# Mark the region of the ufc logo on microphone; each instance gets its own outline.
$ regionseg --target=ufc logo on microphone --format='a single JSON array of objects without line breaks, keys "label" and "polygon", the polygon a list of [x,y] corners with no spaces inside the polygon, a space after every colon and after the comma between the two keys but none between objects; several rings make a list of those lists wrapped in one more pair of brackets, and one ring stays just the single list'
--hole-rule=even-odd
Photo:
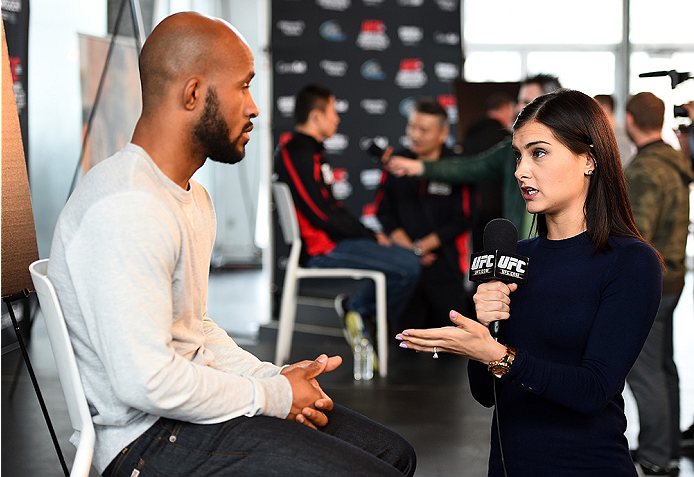
[{"label": "ufc logo on microphone", "polygon": [[517,273],[524,273],[525,271],[526,262],[510,256],[500,256],[498,263],[498,267],[510,271],[514,271],[514,267]]},{"label": "ufc logo on microphone", "polygon": [[471,270],[475,270],[483,268],[489,268],[493,267],[494,263],[494,257],[493,253],[488,255],[484,255],[475,257],[471,266]]}]

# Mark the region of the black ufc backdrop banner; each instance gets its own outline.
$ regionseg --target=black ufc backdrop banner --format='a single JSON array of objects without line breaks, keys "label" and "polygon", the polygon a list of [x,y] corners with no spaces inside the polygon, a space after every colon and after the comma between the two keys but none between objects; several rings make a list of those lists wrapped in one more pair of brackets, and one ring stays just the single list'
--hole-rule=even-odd
[{"label": "black ufc backdrop banner", "polygon": [[341,121],[337,135],[325,141],[326,152],[333,166],[336,182],[333,188],[334,195],[369,226],[374,224],[372,202],[381,177],[381,164],[366,152],[373,141],[382,148],[390,144],[397,148],[407,145],[405,130],[408,115],[414,100],[422,96],[436,98],[448,111],[453,131],[457,130],[457,111],[453,82],[461,75],[460,0],[272,0],[272,43],[274,98],[274,139],[276,145],[293,130],[294,94],[307,83],[322,83],[335,93]]},{"label": "black ufc backdrop banner", "polygon": [[28,58],[29,0],[2,0],[2,15],[5,31],[11,72],[17,108],[19,115],[20,126],[25,156],[28,161],[28,129],[27,98],[28,76],[27,72]]}]

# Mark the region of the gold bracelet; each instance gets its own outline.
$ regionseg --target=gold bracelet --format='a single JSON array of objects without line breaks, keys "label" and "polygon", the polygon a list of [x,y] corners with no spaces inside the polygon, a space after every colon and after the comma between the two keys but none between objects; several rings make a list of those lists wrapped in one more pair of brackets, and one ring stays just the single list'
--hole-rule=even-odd
[{"label": "gold bracelet", "polygon": [[495,376],[499,378],[509,372],[514,360],[516,354],[516,350],[512,347],[506,346],[506,352],[502,358],[498,360],[492,361],[488,364],[488,370]]}]

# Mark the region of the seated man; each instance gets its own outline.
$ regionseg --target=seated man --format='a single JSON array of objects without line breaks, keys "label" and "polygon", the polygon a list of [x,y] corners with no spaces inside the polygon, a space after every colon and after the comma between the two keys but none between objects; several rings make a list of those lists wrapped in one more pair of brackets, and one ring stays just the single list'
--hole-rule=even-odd
[{"label": "seated man", "polygon": [[130,144],[87,172],[60,215],[53,239],[48,274],[55,286],[67,323],[96,432],[93,466],[104,476],[157,475],[171,477],[258,475],[346,476],[359,475],[413,475],[416,458],[410,445],[397,434],[354,412],[334,404],[318,385],[315,377],[340,365],[342,358],[322,356],[283,368],[261,361],[241,348],[205,314],[210,258],[216,230],[216,216],[209,195],[191,176],[208,159],[231,164],[241,161],[257,109],[248,89],[254,75],[253,56],[243,37],[228,23],[193,13],[181,13],[166,18],[150,33],[139,58],[143,107]]},{"label": "seated man", "polygon": [[[295,130],[291,139],[277,148],[274,161],[274,170],[278,180],[287,183],[291,189],[305,250],[308,256],[307,266],[329,268],[338,267],[379,270],[386,274],[388,320],[391,322],[400,315],[417,283],[420,271],[419,258],[411,250],[395,245],[384,233],[375,233],[367,228],[335,199],[332,193],[333,176],[331,166],[325,156],[322,142],[335,134],[340,120],[335,108],[335,97],[327,88],[317,85],[308,85],[297,94],[295,104]],[[345,302],[344,307],[358,314],[357,321],[361,321],[361,317],[372,317],[375,313],[375,290],[373,286],[367,286],[358,294]]]},{"label": "seated man", "polygon": [[[435,327],[446,326],[449,322],[448,314],[453,308],[468,316],[472,310],[469,293],[465,292],[463,274],[467,272],[470,253],[470,233],[473,199],[469,186],[453,185],[449,183],[413,177],[397,177],[385,172],[376,201],[377,215],[385,231],[396,244],[412,250],[419,256],[422,269],[418,286],[399,320],[398,329]],[[444,144],[449,133],[448,117],[444,108],[435,100],[421,99],[415,103],[409,117],[406,131],[411,144],[409,150],[397,151],[398,155],[426,161],[436,161],[443,157],[450,157],[454,153]]]}]

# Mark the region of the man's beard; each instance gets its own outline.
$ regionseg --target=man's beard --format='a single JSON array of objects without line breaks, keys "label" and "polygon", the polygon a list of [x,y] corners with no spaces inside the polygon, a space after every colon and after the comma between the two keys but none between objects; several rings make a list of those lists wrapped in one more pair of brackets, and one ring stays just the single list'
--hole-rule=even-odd
[{"label": "man's beard", "polygon": [[245,151],[244,146],[239,145],[243,133],[232,142],[229,138],[230,131],[227,123],[220,113],[219,102],[214,88],[210,87],[207,95],[203,113],[193,130],[193,141],[199,145],[207,157],[216,162],[228,164],[233,164],[237,163],[243,159],[245,155]]}]

